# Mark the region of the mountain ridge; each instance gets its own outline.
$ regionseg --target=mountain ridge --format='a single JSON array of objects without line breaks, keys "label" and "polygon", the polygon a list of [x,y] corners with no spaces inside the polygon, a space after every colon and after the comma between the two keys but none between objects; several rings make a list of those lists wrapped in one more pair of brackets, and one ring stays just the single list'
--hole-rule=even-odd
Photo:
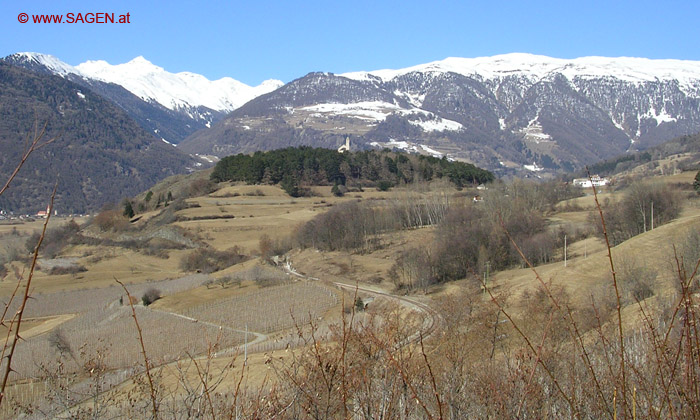
[{"label": "mountain ridge", "polygon": [[337,75],[360,80],[368,76],[374,76],[386,81],[408,73],[419,71],[451,72],[467,76],[476,75],[489,79],[517,74],[528,74],[539,79],[553,72],[563,73],[568,77],[589,77],[594,78],[610,76],[631,81],[680,80],[700,90],[700,84],[696,84],[700,76],[700,61],[669,59],[652,59],[640,57],[616,57],[588,56],[571,59],[564,59],[525,53],[511,53],[477,58],[450,57],[440,60],[399,69],[387,69],[341,73]]},{"label": "mountain ridge", "polygon": [[295,80],[274,91],[256,98],[235,110],[210,129],[194,133],[180,144],[184,151],[219,155],[299,145],[337,147],[349,136],[357,147],[396,147],[419,151],[429,148],[451,158],[465,160],[503,175],[521,172],[534,163],[545,168],[571,170],[626,151],[642,150],[677,136],[700,131],[700,62],[627,58],[590,57],[570,60],[523,54],[514,54],[474,59],[452,58],[402,69],[338,74],[315,72]]},{"label": "mountain ridge", "polygon": [[[473,163],[502,175],[527,174],[530,167],[569,171],[627,151],[643,150],[674,137],[700,132],[700,61],[622,57],[587,57],[563,59],[524,53],[514,53],[485,57],[469,58],[453,57],[405,68],[342,73],[312,72],[279,87],[273,82],[264,88],[271,90],[243,103],[208,103],[224,112],[202,105],[195,107],[175,82],[183,78],[195,85],[205,77],[188,72],[170,73],[141,57],[115,67],[103,61],[90,61],[74,67],[91,76],[77,76],[69,66],[54,57],[40,56],[36,65],[88,85],[118,103],[153,134],[191,154],[225,156],[229,154],[303,145],[336,148],[349,137],[356,148],[387,147],[432,154]],[[154,85],[143,82],[128,90],[124,81],[146,73],[166,75],[161,93],[145,92]],[[115,93],[120,81],[134,97]],[[237,86],[234,79],[223,78],[215,81]]]}]

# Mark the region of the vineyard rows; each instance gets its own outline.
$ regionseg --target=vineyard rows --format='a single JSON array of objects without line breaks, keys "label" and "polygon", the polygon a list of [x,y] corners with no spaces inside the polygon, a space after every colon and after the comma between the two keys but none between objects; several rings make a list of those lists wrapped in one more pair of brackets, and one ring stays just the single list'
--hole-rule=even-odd
[{"label": "vineyard rows", "polygon": [[267,333],[295,327],[295,322],[299,324],[307,323],[311,317],[319,317],[327,310],[338,303],[338,298],[335,292],[321,285],[304,282],[296,282],[288,284],[263,289],[256,292],[207,303],[191,308],[182,314],[201,320],[241,330],[247,328],[252,331]]}]

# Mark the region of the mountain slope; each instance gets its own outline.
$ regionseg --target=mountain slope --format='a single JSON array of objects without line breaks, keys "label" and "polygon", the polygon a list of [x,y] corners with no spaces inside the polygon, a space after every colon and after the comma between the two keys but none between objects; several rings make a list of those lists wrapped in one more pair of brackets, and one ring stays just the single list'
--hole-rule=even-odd
[{"label": "mountain slope", "polygon": [[60,213],[81,213],[98,208],[107,202],[114,202],[143,190],[166,176],[185,172],[199,164],[195,160],[160,140],[156,139],[132,121],[123,110],[85,88],[59,76],[41,74],[0,62],[0,173],[8,175],[18,162],[24,149],[23,138],[38,125],[46,124],[46,138],[56,137],[55,142],[34,153],[26,163],[8,191],[0,197],[0,209],[32,214],[45,207],[53,185],[58,180],[56,207]]},{"label": "mountain slope", "polygon": [[[692,135],[684,135],[650,148],[642,152],[629,153],[589,165],[590,172],[604,176],[613,176],[617,178],[626,174],[637,175],[668,175],[690,170],[696,171],[700,166],[700,133]],[[573,176],[580,177],[588,176],[586,171],[581,171]]]},{"label": "mountain slope", "polygon": [[119,105],[143,127],[158,137],[175,144],[196,131],[210,126],[231,111],[258,95],[269,92],[283,84],[279,81],[269,80],[256,87],[248,86],[231,78],[226,78],[210,81],[200,75],[187,72],[174,74],[154,65],[141,56],[127,63],[116,65],[111,65],[104,61],[88,61],[77,66],[71,66],[50,55],[35,53],[17,53],[4,58],[4,62],[19,66],[38,72],[58,75],[84,86]]},{"label": "mountain slope", "polygon": [[303,144],[337,148],[348,135],[356,147],[398,147],[467,160],[501,173],[535,162],[541,167],[570,170],[623,152],[648,148],[676,136],[700,131],[700,62],[627,58],[589,57],[567,60],[524,54],[509,54],[475,59],[453,58],[399,70],[385,70],[341,74],[311,73],[273,92],[254,99],[232,113],[210,130],[197,132],[181,143],[181,147],[188,152],[220,155]]}]

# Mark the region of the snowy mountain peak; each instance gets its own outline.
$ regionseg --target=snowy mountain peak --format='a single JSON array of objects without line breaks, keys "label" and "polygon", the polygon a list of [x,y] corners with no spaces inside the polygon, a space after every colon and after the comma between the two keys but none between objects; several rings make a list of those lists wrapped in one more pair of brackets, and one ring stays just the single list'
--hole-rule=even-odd
[{"label": "snowy mountain peak", "polygon": [[73,67],[53,56],[31,52],[23,52],[9,56],[7,60],[22,63],[30,67],[37,66],[61,76],[72,74],[88,79],[120,85],[145,101],[158,103],[171,110],[180,110],[193,115],[199,113],[191,109],[202,106],[218,112],[230,112],[257,96],[273,91],[284,84],[279,80],[268,80],[255,87],[247,85],[230,77],[212,81],[199,74],[189,72],[171,73],[149,61],[144,56],[139,56],[125,63],[113,65],[103,60],[90,60]]},{"label": "snowy mountain peak", "polygon": [[[108,79],[114,79],[109,75],[112,73],[121,73],[125,75],[136,76],[144,76],[165,73],[163,68],[153,64],[142,56],[139,56],[126,63],[116,65],[112,65],[104,60],[89,60],[75,67],[82,75],[99,79],[104,76]],[[111,80],[104,80],[117,83]]]},{"label": "snowy mountain peak", "polygon": [[45,67],[54,73],[63,76],[72,73],[76,73],[76,69],[72,66],[51,55],[32,52],[22,52],[11,55],[9,58],[21,62],[26,62],[40,65]]},{"label": "snowy mountain peak", "polygon": [[118,84],[145,100],[159,103],[167,108],[174,110],[202,106],[218,111],[232,111],[252,99],[262,94],[272,91],[282,85],[280,81],[265,82],[259,86],[252,87],[228,77],[212,81],[201,75],[189,72],[171,73],[147,60],[143,56],[139,56],[124,64],[112,65],[104,61],[89,61],[76,66],[82,76]]},{"label": "snowy mountain peak", "polygon": [[127,64],[142,65],[153,66],[153,64],[148,60],[142,56],[138,56],[128,62]]}]

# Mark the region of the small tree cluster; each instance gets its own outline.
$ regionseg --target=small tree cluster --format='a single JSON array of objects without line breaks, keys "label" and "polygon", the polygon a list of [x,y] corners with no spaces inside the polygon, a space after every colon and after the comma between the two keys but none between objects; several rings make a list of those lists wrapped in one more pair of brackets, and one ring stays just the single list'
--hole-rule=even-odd
[{"label": "small tree cluster", "polygon": [[183,257],[180,263],[180,267],[183,271],[209,273],[221,270],[246,260],[247,258],[238,247],[234,247],[227,250],[219,251],[212,248],[200,248],[191,252],[187,256]]},{"label": "small tree cluster", "polygon": [[[50,258],[55,258],[68,245],[78,240],[80,227],[74,220],[70,220],[70,221],[58,227],[48,229],[44,237],[44,241],[42,243],[41,252],[43,256]],[[26,244],[26,248],[28,252],[33,252],[39,238],[39,233],[35,233],[28,238]]]},{"label": "small tree cluster", "polygon": [[106,209],[97,214],[93,219],[93,223],[98,226],[100,230],[104,232],[113,231],[117,232],[126,230],[129,226],[129,222],[127,218],[125,218],[124,214],[118,210],[114,209]]},{"label": "small tree cluster", "polygon": [[[680,215],[681,205],[680,195],[675,191],[660,183],[638,182],[629,186],[623,199],[617,203],[609,205],[604,208],[607,232],[614,246],[632,237],[645,232],[666,223]],[[599,220],[591,220],[597,228],[599,233],[602,234],[602,226]]]},{"label": "small tree cluster", "polygon": [[520,245],[521,250],[529,261],[535,264],[546,263],[560,256],[560,250],[563,245],[564,232],[550,229],[546,226],[544,214],[554,205],[547,197],[551,194],[534,185],[517,182],[510,185],[492,189],[486,192],[484,202],[474,203],[464,200],[445,201],[443,206],[430,206],[422,216],[440,215],[434,218],[438,226],[432,246],[405,250],[398,258],[392,270],[392,279],[397,287],[416,287],[425,288],[429,285],[467,277],[475,272],[482,273],[488,269],[492,271],[505,269],[523,263],[519,253],[512,245],[511,239]]},{"label": "small tree cluster", "polygon": [[298,228],[295,235],[297,243],[303,247],[311,247],[324,250],[354,250],[366,251],[376,248],[379,244],[379,234],[403,229],[407,229],[438,224],[447,213],[449,205],[449,199],[446,195],[436,194],[418,196],[412,195],[406,195],[380,205],[369,203],[347,202],[335,206],[325,213],[321,214]]}]

